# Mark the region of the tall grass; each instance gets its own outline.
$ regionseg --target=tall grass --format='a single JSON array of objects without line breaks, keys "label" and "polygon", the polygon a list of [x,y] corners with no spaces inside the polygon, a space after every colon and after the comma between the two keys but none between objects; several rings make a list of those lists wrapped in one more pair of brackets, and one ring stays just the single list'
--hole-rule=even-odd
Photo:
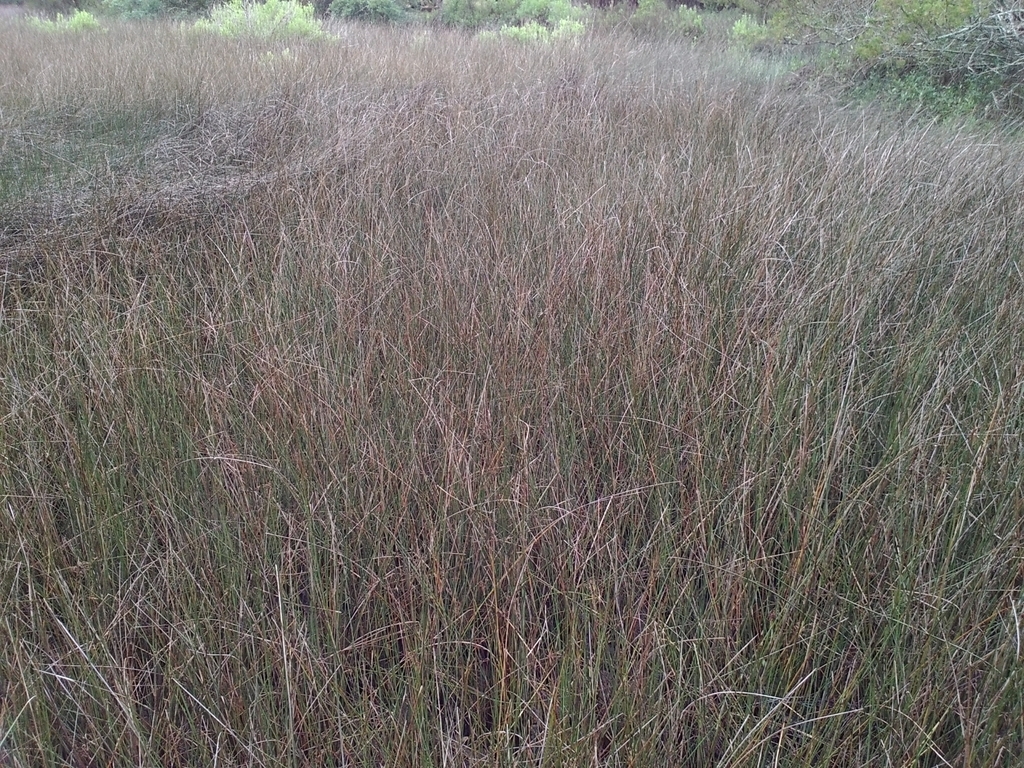
[{"label": "tall grass", "polygon": [[716,766],[1009,765],[1024,751],[1024,684],[1021,660],[1024,383],[1024,150],[1017,140],[897,121],[710,64],[714,51],[606,35],[563,46],[527,46],[446,32],[341,28],[342,41],[289,45],[288,52],[146,26],[60,40],[14,25],[0,29],[0,234],[0,553],[0,753],[14,765],[559,765]]}]

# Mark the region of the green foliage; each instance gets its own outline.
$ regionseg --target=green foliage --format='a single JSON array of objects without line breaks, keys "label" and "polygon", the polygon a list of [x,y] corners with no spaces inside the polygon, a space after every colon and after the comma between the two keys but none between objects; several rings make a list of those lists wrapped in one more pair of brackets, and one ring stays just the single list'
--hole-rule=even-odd
[{"label": "green foliage", "polygon": [[166,7],[163,0],[105,0],[102,5],[104,12],[112,16],[127,19],[135,19],[155,17],[166,14]]},{"label": "green foliage", "polygon": [[737,10],[760,17],[765,16],[770,9],[776,5],[772,0],[705,0],[701,4],[706,10],[713,11]]},{"label": "green foliage", "polygon": [[469,0],[444,0],[438,12],[438,18],[447,25],[454,26],[475,26],[475,13],[474,4]]},{"label": "green foliage", "polygon": [[783,0],[770,22],[772,36],[828,44],[831,48],[830,63],[860,82],[859,92],[878,94],[902,104],[911,104],[944,116],[976,112],[981,108],[1014,109],[1021,103],[1024,78],[1024,44],[1017,30],[1008,26],[991,0],[875,0],[865,14],[863,5],[829,0]]},{"label": "green foliage", "polygon": [[327,36],[320,21],[315,18],[313,7],[293,0],[266,0],[262,3],[247,3],[242,0],[230,0],[230,2],[213,8],[208,19],[201,19],[194,24],[194,29],[204,32],[210,32],[230,37],[252,37],[274,39],[301,37],[313,39]]},{"label": "green foliage", "polygon": [[858,56],[870,59],[895,48],[919,45],[959,28],[990,6],[988,0],[879,0],[867,4],[850,0],[782,0],[771,9],[772,30],[776,37],[797,38],[837,45],[851,44]]},{"label": "green foliage", "polygon": [[855,52],[860,58],[870,60],[897,50],[925,43],[966,24],[975,12],[974,2],[970,0],[913,0],[909,2],[896,2],[892,0],[877,0],[866,23],[866,27],[856,41]]},{"label": "green foliage", "polygon": [[916,110],[923,110],[938,117],[954,119],[980,114],[993,103],[992,94],[1000,89],[1001,83],[992,77],[983,75],[965,78],[956,82],[944,83],[926,71],[918,70],[900,70],[880,68],[873,71],[853,92],[859,99],[873,99],[880,98],[900,106]]},{"label": "green foliage", "polygon": [[521,22],[533,21],[553,27],[557,27],[562,21],[582,21],[584,14],[583,9],[574,5],[568,0],[521,0],[515,14],[517,19]]},{"label": "green foliage", "polygon": [[636,31],[646,32],[655,31],[663,27],[665,19],[670,12],[666,0],[640,0],[635,11],[629,19],[630,27]]},{"label": "green foliage", "polygon": [[[566,0],[445,0],[441,6],[440,19],[448,25],[471,27],[487,26],[509,28],[527,26],[532,22],[547,29],[553,33],[565,22],[561,34],[572,34],[577,25],[582,26],[585,13],[583,9]],[[513,33],[529,38],[533,31],[529,30],[522,33]]]},{"label": "green foliage", "polygon": [[182,17],[203,14],[209,10],[211,4],[210,0],[102,0],[99,6],[105,14],[126,19],[150,18],[160,16]]},{"label": "green foliage", "polygon": [[480,34],[484,37],[498,36],[529,43],[537,42],[546,43],[580,37],[584,33],[586,28],[581,20],[564,18],[552,26],[548,26],[532,20],[520,25],[504,25],[497,34],[487,31]]},{"label": "green foliage", "polygon": [[674,20],[676,29],[685,34],[696,36],[703,34],[705,28],[703,17],[696,9],[685,6],[680,6],[676,11]]},{"label": "green foliage", "polygon": [[689,37],[696,37],[703,33],[704,29],[703,17],[696,10],[682,5],[674,11],[670,9],[667,0],[640,0],[636,9],[629,18],[628,22],[631,29],[642,34],[673,34]]},{"label": "green foliage", "polygon": [[552,29],[552,38],[557,39],[571,38],[581,36],[586,30],[586,26],[584,22],[577,18],[565,18],[559,20]]},{"label": "green foliage", "polygon": [[547,21],[549,10],[551,3],[547,0],[522,0],[516,10],[516,16],[523,21],[531,21],[542,22]]},{"label": "green foliage", "polygon": [[25,3],[25,7],[47,16],[52,16],[59,13],[69,14],[78,8],[78,3],[74,0],[30,0],[30,2]]},{"label": "green foliage", "polygon": [[329,7],[329,13],[333,16],[345,19],[356,19],[375,22],[387,22],[392,23],[404,20],[407,16],[406,11],[396,0],[334,0]]},{"label": "green foliage", "polygon": [[734,24],[730,32],[730,36],[733,41],[746,45],[753,46],[767,41],[770,37],[769,27],[765,24],[758,22],[755,18],[748,14],[743,14]]},{"label": "green foliage", "polygon": [[550,40],[550,32],[549,28],[535,21],[531,21],[519,26],[515,26],[505,25],[500,31],[500,35],[523,42],[541,42]]},{"label": "green foliage", "polygon": [[102,26],[92,13],[80,9],[69,15],[59,14],[53,19],[45,19],[37,17],[29,17],[29,24],[33,27],[40,30],[57,33],[64,32],[75,32],[97,30],[102,30]]},{"label": "green foliage", "polygon": [[968,21],[975,9],[973,0],[916,0],[895,2],[895,0],[876,0],[873,16],[885,26],[913,30],[924,36],[931,36],[957,28]]},{"label": "green foliage", "polygon": [[510,24],[515,21],[515,12],[518,7],[516,0],[443,0],[439,13],[440,20],[447,25],[462,27],[476,27],[489,24],[493,25]]}]

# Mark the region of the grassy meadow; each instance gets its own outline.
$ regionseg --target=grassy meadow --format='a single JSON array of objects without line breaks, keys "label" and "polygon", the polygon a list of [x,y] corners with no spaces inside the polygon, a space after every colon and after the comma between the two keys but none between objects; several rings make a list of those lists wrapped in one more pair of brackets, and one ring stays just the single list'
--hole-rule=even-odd
[{"label": "grassy meadow", "polygon": [[59,36],[10,22],[0,28],[0,761],[11,766],[1014,766],[1024,747],[1024,142],[1001,128],[959,128],[849,105],[731,52],[722,40],[695,45],[607,28],[575,41],[533,45],[439,29],[336,27],[340,39],[271,44],[190,34],[156,23]]}]

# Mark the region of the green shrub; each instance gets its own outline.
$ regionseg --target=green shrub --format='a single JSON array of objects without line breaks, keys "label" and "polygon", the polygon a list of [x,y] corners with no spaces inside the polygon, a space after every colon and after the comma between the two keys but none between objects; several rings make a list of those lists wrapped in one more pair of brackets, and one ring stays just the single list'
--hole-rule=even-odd
[{"label": "green shrub", "polygon": [[126,19],[150,18],[160,16],[192,16],[207,13],[211,4],[211,0],[101,0],[99,6],[105,14]]},{"label": "green shrub", "polygon": [[664,18],[670,13],[666,0],[639,0],[637,7],[629,19],[629,25],[634,31],[643,32],[654,32],[663,26]]},{"label": "green shrub", "polygon": [[565,18],[559,20],[554,26],[551,31],[553,39],[563,39],[577,37],[581,36],[586,30],[586,26],[582,20],[577,18]]},{"label": "green shrub", "polygon": [[47,17],[51,17],[59,13],[69,14],[76,10],[78,3],[73,0],[30,0],[22,5],[35,13],[41,14]]},{"label": "green shrub", "polygon": [[549,28],[535,21],[531,21],[518,26],[505,25],[500,31],[501,36],[516,40],[523,42],[542,42],[550,40],[551,34]]},{"label": "green shrub", "polygon": [[878,0],[874,5],[861,34],[857,36],[854,51],[859,58],[869,60],[914,47],[927,47],[927,43],[959,28],[970,20],[975,10],[973,0],[916,0],[896,3],[892,0]]},{"label": "green shrub", "polygon": [[475,11],[473,2],[470,0],[443,0],[437,16],[443,23],[452,26],[475,26]]},{"label": "green shrub", "polygon": [[699,12],[692,8],[684,6],[680,6],[676,12],[674,20],[674,26],[677,31],[683,34],[693,36],[698,36],[704,32],[704,23],[703,18]]},{"label": "green shrub", "polygon": [[213,8],[208,19],[201,19],[195,23],[194,29],[232,37],[253,37],[277,39],[298,37],[311,38],[321,38],[327,35],[320,21],[315,18],[313,7],[293,0],[266,0],[262,3],[247,3],[242,0],[231,0],[227,3]]},{"label": "green shrub", "polygon": [[748,14],[743,14],[734,24],[730,32],[730,36],[733,41],[752,46],[762,43],[768,40],[770,36],[769,29],[767,25],[757,21],[754,17]]},{"label": "green shrub", "polygon": [[36,17],[29,17],[29,24],[34,28],[49,32],[73,32],[95,30],[103,29],[94,15],[87,11],[79,10],[70,15],[58,14],[53,20]]},{"label": "green shrub", "polygon": [[489,24],[496,25],[513,23],[515,19],[515,13],[519,3],[514,0],[443,0],[439,13],[439,17],[443,23],[453,26],[470,27],[476,27]]},{"label": "green shrub", "polygon": [[106,0],[102,4],[102,9],[106,14],[125,19],[134,19],[147,18],[164,15],[167,11],[163,0]]},{"label": "green shrub", "polygon": [[771,25],[775,36],[852,48],[853,52],[862,59],[872,59],[894,49],[921,45],[960,28],[993,7],[991,0],[877,0],[866,7],[858,3],[829,0],[780,0],[771,13]]},{"label": "green shrub", "polygon": [[[455,26],[479,27],[484,26],[507,27],[511,28],[525,26],[532,22],[554,31],[563,22],[575,22],[582,24],[586,11],[566,0],[445,0],[441,6],[440,17],[443,22]],[[564,29],[575,29],[575,25],[567,25]],[[532,33],[528,31],[521,34],[527,37]]]},{"label": "green shrub", "polygon": [[701,4],[705,9],[710,11],[737,10],[760,17],[764,17],[774,4],[771,0],[704,0]]},{"label": "green shrub", "polygon": [[516,18],[522,22],[534,21],[542,24],[555,25],[564,20],[575,20],[581,17],[583,11],[566,0],[522,0],[515,12]]},{"label": "green shrub", "polygon": [[1018,111],[1024,100],[1024,42],[1017,27],[999,10],[1005,6],[992,0],[875,0],[867,14],[854,3],[829,0],[781,0],[769,23],[773,37],[829,45],[829,64],[857,82],[859,92],[879,95],[902,104],[911,104],[944,116],[987,110]]},{"label": "green shrub", "polygon": [[897,105],[915,110],[924,110],[941,118],[955,119],[981,113],[992,104],[992,93],[1000,89],[1001,83],[990,76],[983,75],[968,77],[953,83],[945,83],[925,71],[911,70],[901,71],[878,69],[873,71],[853,90],[856,97],[868,99],[880,98]]},{"label": "green shrub", "polygon": [[502,27],[497,35],[492,32],[486,31],[480,35],[485,39],[492,36],[499,36],[523,42],[537,42],[546,43],[580,37],[586,30],[584,23],[578,19],[563,18],[551,27],[532,20],[520,25],[507,25]]},{"label": "green shrub", "polygon": [[667,0],[640,0],[636,9],[629,18],[629,26],[636,32],[643,34],[654,34],[679,35],[690,37],[700,35],[704,31],[703,19],[699,12],[683,5],[674,11],[670,9]]},{"label": "green shrub", "polygon": [[406,10],[395,0],[334,0],[329,7],[329,12],[332,16],[345,19],[356,19],[375,22],[399,22],[406,18]]}]

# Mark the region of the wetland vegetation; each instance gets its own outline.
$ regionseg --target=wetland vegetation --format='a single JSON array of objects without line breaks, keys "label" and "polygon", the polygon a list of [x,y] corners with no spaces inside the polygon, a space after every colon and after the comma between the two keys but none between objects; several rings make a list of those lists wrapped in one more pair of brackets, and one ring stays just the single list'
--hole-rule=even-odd
[{"label": "wetland vegetation", "polygon": [[700,42],[612,23],[564,38],[524,40],[457,29],[331,23],[331,38],[279,40],[207,35],[164,20],[59,34],[22,23],[0,26],[0,688],[0,761],[13,765],[1010,766],[1024,750],[1021,614],[1024,610],[1024,144],[1004,125],[934,120],[849,100],[709,31]]}]

